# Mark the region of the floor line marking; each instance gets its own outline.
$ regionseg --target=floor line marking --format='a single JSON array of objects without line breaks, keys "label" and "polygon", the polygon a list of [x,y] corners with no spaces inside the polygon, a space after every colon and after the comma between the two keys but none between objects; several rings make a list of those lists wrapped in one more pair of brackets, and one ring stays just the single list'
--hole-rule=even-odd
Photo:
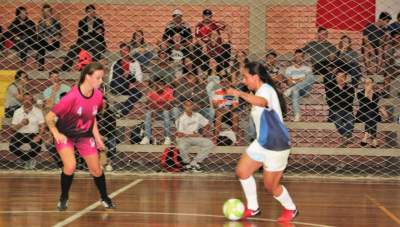
[{"label": "floor line marking", "polygon": [[400,219],[394,214],[384,206],[378,202],[375,198],[372,197],[367,194],[366,197],[373,203],[383,212],[390,218],[395,222],[400,225]]},{"label": "floor line marking", "polygon": [[[144,212],[124,211],[90,211],[86,213],[95,214],[101,214],[105,213],[112,214],[130,214],[151,215],[159,215],[178,216],[182,216],[203,217],[220,218],[224,218],[225,220],[225,217],[221,215],[206,214],[190,213],[179,213],[157,212]],[[51,210],[47,211],[0,211],[0,214],[4,214],[8,213],[13,214],[37,213],[60,213],[59,211]],[[290,223],[295,224],[317,227],[334,227],[334,226],[319,224],[295,221]],[[247,220],[252,221],[274,222],[277,220],[273,219],[263,218],[250,218]],[[66,213],[72,213],[77,212],[79,211],[63,211]],[[225,221],[229,222],[229,219]]]},{"label": "floor line marking", "polygon": [[[102,204],[98,201],[94,203],[64,220],[53,225],[53,227],[61,227],[66,225],[78,219],[84,215],[90,212]],[[143,179],[138,179],[134,181],[115,191],[108,196],[111,198],[113,198],[118,195],[135,186],[143,181]]]}]

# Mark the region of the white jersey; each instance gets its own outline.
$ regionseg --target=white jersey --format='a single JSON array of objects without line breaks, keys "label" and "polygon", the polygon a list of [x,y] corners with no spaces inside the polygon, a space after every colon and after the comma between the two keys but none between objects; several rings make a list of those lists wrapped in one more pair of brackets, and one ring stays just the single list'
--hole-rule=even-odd
[{"label": "white jersey", "polygon": [[[256,92],[255,95],[261,97],[262,97],[267,100],[268,105],[267,109],[270,110],[274,110],[278,115],[281,121],[283,122],[283,120],[282,113],[278,96],[274,88],[267,84],[263,84]],[[265,107],[261,107],[253,105],[251,109],[251,115],[254,122],[256,128],[257,138],[259,137],[260,129],[260,122],[261,116]]]}]

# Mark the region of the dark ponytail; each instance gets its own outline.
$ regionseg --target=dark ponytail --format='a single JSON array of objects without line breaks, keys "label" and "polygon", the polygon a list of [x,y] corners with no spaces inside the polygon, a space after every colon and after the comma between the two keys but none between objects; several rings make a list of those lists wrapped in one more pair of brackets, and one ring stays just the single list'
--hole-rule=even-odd
[{"label": "dark ponytail", "polygon": [[86,75],[92,75],[95,71],[100,70],[104,70],[104,66],[101,64],[97,62],[93,62],[86,65],[81,72],[78,86],[79,85],[83,84],[86,78]]},{"label": "dark ponytail", "polygon": [[247,69],[250,75],[258,75],[261,81],[270,85],[276,92],[279,100],[282,113],[283,117],[285,117],[287,112],[287,109],[286,102],[281,92],[276,87],[275,83],[269,75],[264,65],[258,62],[256,62],[252,61],[245,64],[245,69]]}]

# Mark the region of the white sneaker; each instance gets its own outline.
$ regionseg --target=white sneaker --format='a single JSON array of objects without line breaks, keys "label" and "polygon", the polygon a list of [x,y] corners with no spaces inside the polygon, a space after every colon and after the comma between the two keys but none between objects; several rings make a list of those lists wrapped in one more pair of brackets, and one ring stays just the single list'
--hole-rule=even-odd
[{"label": "white sneaker", "polygon": [[290,97],[292,92],[292,89],[290,88],[284,91],[286,92],[282,93],[287,97]]},{"label": "white sneaker", "polygon": [[112,172],[113,170],[113,168],[111,164],[107,164],[105,168],[106,171],[108,172]]},{"label": "white sneaker", "polygon": [[294,118],[294,122],[299,122],[301,118],[301,115],[299,114],[295,114]]},{"label": "white sneaker", "polygon": [[141,140],[140,145],[146,145],[150,144],[150,139],[149,138],[145,136],[144,138],[143,136],[142,142]]},{"label": "white sneaker", "polygon": [[171,144],[171,140],[170,137],[165,137],[164,144],[165,145],[170,145]]}]

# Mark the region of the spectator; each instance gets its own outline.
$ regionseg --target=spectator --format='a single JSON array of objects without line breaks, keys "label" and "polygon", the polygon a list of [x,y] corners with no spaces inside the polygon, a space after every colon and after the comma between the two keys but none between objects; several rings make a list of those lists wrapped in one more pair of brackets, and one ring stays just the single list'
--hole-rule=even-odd
[{"label": "spectator", "polygon": [[333,119],[335,126],[339,133],[342,137],[342,148],[351,143],[350,139],[351,139],[354,126],[353,105],[355,91],[354,87],[348,84],[348,76],[345,70],[339,69],[336,72],[336,77],[335,82],[332,93],[333,97],[330,97],[333,103],[332,109]]},{"label": "spectator", "polygon": [[105,97],[103,100],[103,106],[101,111],[99,115],[97,115],[97,119],[99,127],[100,134],[103,136],[103,140],[105,143],[106,149],[107,147],[106,154],[108,159],[107,161],[106,168],[105,166],[106,171],[113,171],[114,167],[113,166],[115,159],[114,161],[116,154],[116,147],[117,143],[116,136],[116,131],[117,127],[116,120],[116,113],[111,109],[107,99]]},{"label": "spectator", "polygon": [[396,21],[392,23],[388,26],[388,30],[389,34],[390,34],[395,31],[398,32],[400,32],[400,11],[397,15],[397,21]]},{"label": "spectator", "polygon": [[361,66],[360,68],[361,57],[359,53],[355,51],[352,47],[352,42],[351,38],[346,35],[343,35],[340,39],[340,41],[338,45],[337,59],[341,60],[343,63],[347,65],[349,70],[348,73],[350,74],[351,78],[352,85],[356,88],[358,84],[361,77]]},{"label": "spectator", "polygon": [[300,98],[308,94],[311,89],[313,84],[315,81],[311,68],[304,63],[304,52],[300,49],[296,49],[294,55],[294,60],[293,64],[286,69],[285,74],[289,87],[284,93],[285,96],[292,98],[292,102],[294,117],[294,121],[300,121],[301,116],[300,109]]},{"label": "spectator", "polygon": [[82,50],[82,49],[89,52],[93,58],[93,61],[98,61],[103,58],[103,55],[106,50],[106,43],[104,33],[105,35],[105,29],[103,20],[96,16],[96,9],[94,5],[89,5],[85,7],[86,17],[79,21],[78,26],[78,38],[76,44],[72,45],[66,57],[63,65],[61,69],[64,71],[69,71],[73,65],[74,61]]},{"label": "spectator", "polygon": [[[175,9],[172,13],[172,20],[167,24],[162,37],[163,41],[166,41],[171,49],[175,46],[173,45],[179,44],[183,46],[184,48],[184,52],[185,57],[188,53],[188,50],[186,50],[186,47],[191,44],[193,38],[192,36],[192,32],[189,24],[184,21],[183,20],[183,14],[181,10],[177,9]],[[180,36],[179,37],[179,43],[176,42],[176,35]]]},{"label": "spectator", "polygon": [[358,111],[356,116],[358,121],[365,124],[364,131],[364,136],[361,142],[361,146],[366,146],[368,141],[369,137],[372,137],[372,142],[371,147],[375,149],[378,145],[377,136],[377,124],[381,121],[381,117],[380,112],[387,117],[387,113],[384,109],[379,107],[379,101],[383,94],[384,93],[376,91],[374,81],[371,77],[364,80],[364,89],[357,93],[357,99],[358,97],[360,107]]},{"label": "spectator", "polygon": [[207,53],[210,58],[214,58],[217,62],[218,63],[217,72],[222,72],[225,76],[229,74],[228,70],[230,65],[231,55],[232,51],[231,40],[230,28],[229,30],[228,27],[224,30],[225,32],[223,33],[227,33],[227,38],[226,40],[222,39],[221,34],[215,31],[211,32],[210,39],[210,40],[207,44]]},{"label": "spectator", "polygon": [[166,50],[162,49],[158,51],[158,56],[159,58],[156,64],[153,65],[150,69],[150,71],[151,75],[150,80],[154,80],[156,78],[162,79],[166,84],[170,85],[175,82],[176,77],[175,74],[177,73],[178,67],[177,63],[171,62],[169,58],[169,56]]},{"label": "spectator", "polygon": [[42,17],[39,22],[38,27],[38,57],[39,71],[43,71],[44,69],[46,51],[53,51],[60,48],[60,40],[62,36],[61,31],[61,26],[60,22],[53,17],[53,9],[49,4],[44,4],[42,8]]},{"label": "spectator", "polygon": [[[42,111],[33,105],[34,101],[33,96],[27,93],[23,94],[23,103],[22,107],[16,110],[13,116],[12,121],[12,125],[16,132],[10,139],[10,151],[20,158],[25,162],[25,169],[34,169],[36,165],[36,161],[34,158],[39,154],[41,150],[42,136],[44,132],[44,117]],[[29,143],[31,150],[26,154],[19,148],[24,144]]]},{"label": "spectator", "polygon": [[187,73],[179,82],[179,84],[175,90],[174,94],[175,98],[173,112],[174,120],[182,113],[182,108],[185,101],[191,99],[194,109],[205,117],[212,123],[214,119],[214,111],[210,109],[209,101],[205,87],[203,83],[192,73]]},{"label": "spectator", "polygon": [[138,89],[131,85],[135,82],[143,82],[143,75],[141,67],[139,62],[133,59],[129,56],[130,50],[130,46],[124,43],[120,44],[120,52],[121,58],[112,64],[110,75],[110,83],[111,93],[117,95],[126,95],[130,97],[123,104],[122,102],[121,114],[125,116],[130,112],[134,105],[142,96],[141,92]]},{"label": "spectator", "polygon": [[8,28],[8,32],[4,35],[7,40],[11,41],[18,53],[22,66],[26,63],[28,55],[27,55],[29,50],[34,50],[36,41],[36,26],[34,22],[28,17],[28,13],[26,8],[21,6],[16,9],[16,17]]},{"label": "spectator", "polygon": [[277,61],[277,53],[273,50],[272,50],[268,52],[265,57],[265,63],[267,71],[276,84],[281,89],[283,88],[283,84],[287,81],[286,80],[283,74],[284,74],[284,72],[281,68]]},{"label": "spectator", "polygon": [[383,54],[384,42],[386,33],[385,31],[386,27],[391,20],[392,19],[389,13],[385,12],[380,13],[378,21],[370,24],[364,29],[362,33],[363,37],[362,46],[362,52],[364,57],[365,65],[367,69],[368,74],[374,73],[378,73],[383,65]]},{"label": "spectator", "polygon": [[333,57],[334,55],[337,51],[336,47],[330,42],[328,40],[328,36],[329,34],[326,28],[322,27],[319,27],[317,33],[317,40],[312,41],[306,44],[304,48],[304,51],[308,54],[311,59],[313,71],[315,75],[324,74],[320,71],[322,70],[327,66],[326,64],[326,60]]},{"label": "spectator", "polygon": [[28,82],[28,76],[25,71],[19,70],[16,73],[15,77],[15,81],[8,86],[7,89],[6,95],[5,110],[5,116],[10,119],[13,115],[15,110],[21,107],[21,103],[23,100],[23,96],[26,91],[26,86]]},{"label": "spectator", "polygon": [[132,34],[132,38],[130,43],[131,47],[131,56],[141,64],[147,66],[154,57],[153,50],[151,46],[150,45],[146,43],[143,30],[137,30]]},{"label": "spectator", "polygon": [[57,103],[58,103],[61,98],[61,95],[66,93],[70,90],[70,86],[63,84],[58,71],[52,70],[54,71],[49,72],[49,77],[51,84],[51,86],[50,86],[43,91],[43,97],[45,100],[45,110],[49,110]]},{"label": "spectator", "polygon": [[205,44],[209,42],[213,31],[216,31],[219,36],[220,32],[225,29],[225,25],[223,22],[217,21],[216,21],[212,19],[213,15],[212,11],[209,9],[205,9],[203,12],[203,20],[196,25],[195,34],[196,38],[198,38],[200,43]]},{"label": "spectator", "polygon": [[[195,171],[201,171],[201,164],[208,155],[215,145],[212,142],[209,138],[204,138],[206,137],[205,133],[210,132],[209,121],[205,118],[199,113],[193,111],[193,103],[190,99],[183,102],[184,112],[179,118],[176,122],[176,134],[177,146],[180,152],[181,157],[184,164],[184,169]],[[196,146],[200,147],[200,152],[190,161],[189,154],[192,150],[192,146]],[[198,131],[202,129],[203,135]]]},{"label": "spectator", "polygon": [[[164,144],[168,146],[171,142],[171,121],[170,114],[171,116],[172,103],[174,99],[173,93],[173,89],[165,83],[165,81],[160,78],[155,78],[151,84],[155,87],[147,95],[147,109],[145,113],[145,136],[140,143],[142,145],[151,143],[152,137],[152,115],[156,115],[159,119],[161,117],[164,123],[164,137],[165,135]],[[153,144],[155,141],[153,139]]]},{"label": "spectator", "polygon": [[385,52],[384,57],[385,62],[384,67],[385,65],[384,78],[384,89],[386,93],[384,97],[388,96],[391,88],[390,87],[391,81],[398,77],[400,74],[400,30],[395,31],[391,32],[391,39]]}]

